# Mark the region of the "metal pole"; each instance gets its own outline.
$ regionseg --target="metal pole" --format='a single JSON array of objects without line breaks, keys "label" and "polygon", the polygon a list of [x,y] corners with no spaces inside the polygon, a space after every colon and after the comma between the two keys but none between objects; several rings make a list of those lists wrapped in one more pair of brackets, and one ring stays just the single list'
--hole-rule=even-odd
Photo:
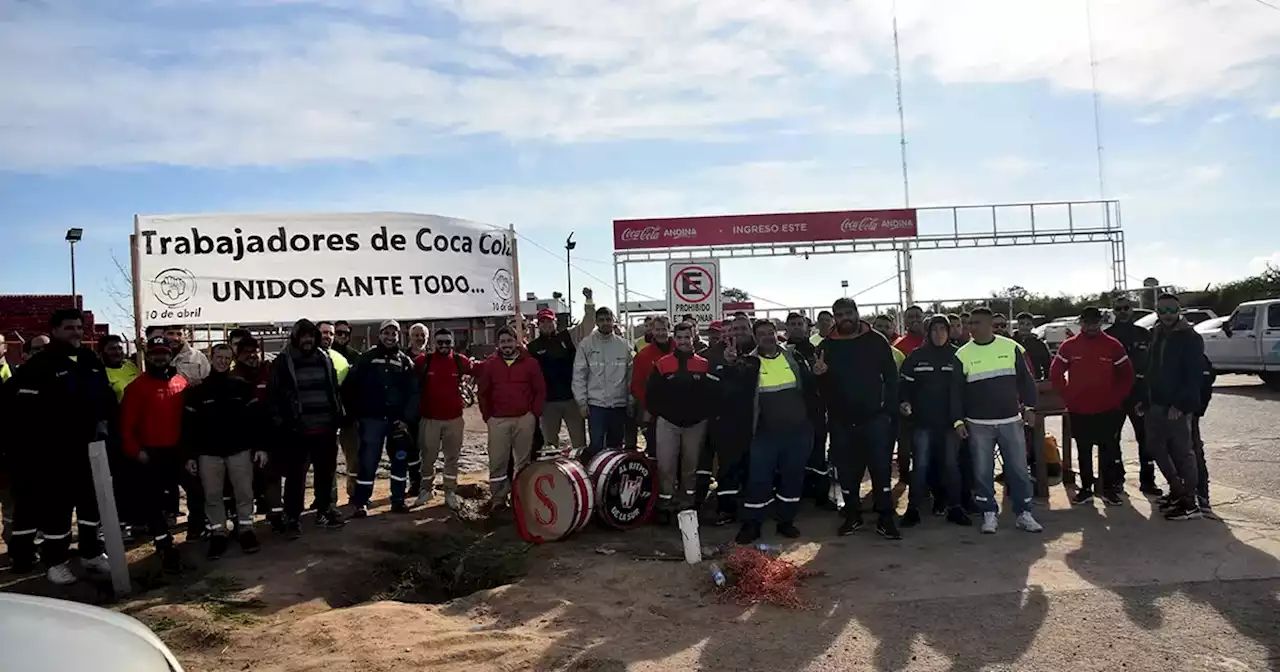
[{"label": "metal pole", "polygon": [[566,293],[567,309],[571,317],[572,315],[572,295],[571,254],[572,250],[576,248],[576,244],[572,239],[575,232],[571,232],[565,242],[566,256],[567,289]]},{"label": "metal pole", "polygon": [[75,246],[75,241],[69,241],[70,253],[70,267],[71,291],[73,302],[73,307],[80,308],[80,303],[76,295],[77,289],[76,277]]},{"label": "metal pole", "polygon": [[109,564],[114,594],[118,598],[128,595],[132,589],[128,569],[128,565],[114,493],[113,483],[105,441],[94,441],[88,445],[88,454],[99,512],[99,523],[104,539],[104,544]]}]

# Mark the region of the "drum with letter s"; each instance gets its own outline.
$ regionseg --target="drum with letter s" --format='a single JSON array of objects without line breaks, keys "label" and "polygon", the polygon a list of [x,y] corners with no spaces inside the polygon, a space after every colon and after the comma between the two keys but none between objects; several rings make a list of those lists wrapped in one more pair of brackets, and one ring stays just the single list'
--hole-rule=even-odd
[{"label": "drum with letter s", "polygon": [[516,475],[513,492],[513,505],[517,528],[523,539],[535,543],[559,540],[584,527],[589,521],[594,509],[595,494],[586,470],[576,461],[565,457],[532,462]]},{"label": "drum with letter s", "polygon": [[588,464],[587,470],[594,488],[596,513],[605,525],[622,530],[634,529],[648,521],[656,505],[658,489],[658,476],[656,467],[650,459],[640,452],[609,449],[597,454]]}]

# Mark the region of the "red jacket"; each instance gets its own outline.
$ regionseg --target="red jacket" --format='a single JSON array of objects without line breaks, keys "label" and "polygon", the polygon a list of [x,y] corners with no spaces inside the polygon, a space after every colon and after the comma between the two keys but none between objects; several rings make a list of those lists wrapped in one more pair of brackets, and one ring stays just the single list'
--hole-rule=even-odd
[{"label": "red jacket", "polygon": [[631,395],[640,402],[642,408],[645,408],[646,383],[649,376],[654,370],[657,361],[674,350],[674,340],[668,339],[666,351],[662,349],[655,343],[649,343],[636,354],[633,360],[630,388]]},{"label": "red jacket", "polygon": [[908,332],[895,340],[892,345],[905,355],[909,355],[915,350],[924,344],[925,340],[923,336],[918,336],[912,333]]},{"label": "red jacket", "polygon": [[1092,414],[1121,409],[1135,379],[1133,367],[1124,347],[1119,341],[1105,333],[1091,336],[1080,333],[1066,340],[1060,347],[1051,364],[1050,371],[1051,384],[1062,396],[1070,413]]},{"label": "red jacket", "polygon": [[415,370],[419,378],[420,388],[420,400],[419,409],[422,417],[437,420],[453,420],[462,416],[463,404],[460,388],[462,375],[472,375],[474,367],[472,360],[464,355],[453,353],[446,355],[433,352],[428,354],[421,355],[415,359]]},{"label": "red jacket", "polygon": [[158,378],[148,373],[143,373],[127,386],[121,402],[121,436],[123,453],[129,457],[136,457],[143,448],[175,448],[179,445],[184,407],[184,393],[188,385],[187,379],[175,373],[170,377]]},{"label": "red jacket", "polygon": [[527,413],[541,416],[546,398],[546,389],[540,366],[527,350],[517,349],[516,359],[509,364],[503,360],[499,352],[495,351],[479,368],[478,385],[478,401],[482,417],[486,422],[492,417],[509,418],[520,417]]}]

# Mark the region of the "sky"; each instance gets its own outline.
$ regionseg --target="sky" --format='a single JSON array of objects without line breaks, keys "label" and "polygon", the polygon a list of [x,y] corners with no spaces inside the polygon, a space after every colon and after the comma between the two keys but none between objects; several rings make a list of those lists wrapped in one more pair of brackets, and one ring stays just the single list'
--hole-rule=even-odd
[{"label": "sky", "polygon": [[[574,232],[573,293],[585,284],[613,304],[612,220],[619,218],[902,207],[904,202],[890,0],[130,0],[6,0],[0,6],[0,281],[4,293],[63,293],[70,288],[66,228],[86,230],[77,252],[78,287],[88,306],[120,323],[112,296],[121,291],[133,214],[229,212],[402,211],[433,213],[516,227],[521,237],[521,289],[547,296],[566,287],[565,238]],[[1280,2],[1267,0],[1046,0],[1035,2],[898,0],[897,7],[911,205],[917,207],[1108,199],[1120,201],[1130,286],[1149,276],[1188,288],[1244,277],[1280,259]],[[1013,284],[1041,293],[1094,293],[1111,287],[1106,244],[918,253],[915,258],[915,298],[933,300],[985,296]],[[722,282],[753,294],[759,306],[830,304],[843,281],[864,304],[896,299],[893,254],[862,254],[725,261]],[[662,264],[629,266],[631,301],[663,296]],[[946,217],[921,217],[921,233],[940,233]]]}]

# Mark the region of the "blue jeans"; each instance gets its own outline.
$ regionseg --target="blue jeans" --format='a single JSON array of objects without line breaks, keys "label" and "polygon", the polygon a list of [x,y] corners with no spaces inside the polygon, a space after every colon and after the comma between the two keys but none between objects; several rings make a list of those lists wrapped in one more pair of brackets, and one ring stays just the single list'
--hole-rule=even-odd
[{"label": "blue jeans", "polygon": [[[741,518],[744,522],[760,523],[764,516],[764,508],[775,499],[778,503],[776,510],[778,522],[793,523],[796,517],[802,492],[806,464],[811,452],[813,433],[812,427],[807,424],[802,427],[791,431],[757,431],[751,442],[749,450],[747,487]],[[779,476],[778,486],[775,494],[774,481],[775,473]]]},{"label": "blue jeans", "polygon": [[589,440],[587,449],[580,458],[584,464],[597,454],[606,448],[619,449],[623,447],[624,426],[627,420],[627,411],[626,407],[608,408],[593,406],[589,406],[588,415],[588,430]]},{"label": "blue jeans", "polygon": [[909,496],[909,508],[919,509],[931,489],[930,474],[938,473],[942,492],[934,494],[943,497],[948,509],[961,507],[961,468],[959,459],[960,441],[953,429],[943,427],[927,428],[916,426],[912,433],[912,467]]},{"label": "blue jeans", "polygon": [[983,512],[998,512],[999,508],[994,491],[994,452],[998,446],[1003,460],[1004,480],[1015,514],[1031,511],[1032,489],[1027,461],[1023,423],[1018,421],[996,425],[966,423],[968,432],[974,478],[974,498],[976,506]]},{"label": "blue jeans", "polygon": [[384,419],[367,418],[358,421],[359,438],[358,467],[355,492],[351,502],[357,507],[367,506],[372,496],[377,469],[385,446],[390,461],[391,499],[392,503],[404,503],[408,477],[407,460],[411,452],[409,448],[411,440],[409,436],[395,437],[392,423]]}]

